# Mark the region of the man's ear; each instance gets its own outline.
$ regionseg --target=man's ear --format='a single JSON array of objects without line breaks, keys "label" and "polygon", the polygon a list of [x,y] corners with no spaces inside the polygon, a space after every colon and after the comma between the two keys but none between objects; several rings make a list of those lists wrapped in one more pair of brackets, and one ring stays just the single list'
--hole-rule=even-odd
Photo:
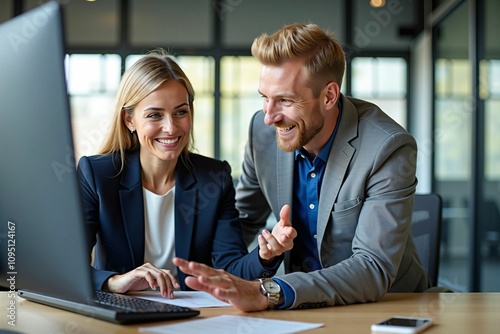
[{"label": "man's ear", "polygon": [[324,96],[325,109],[331,109],[336,107],[338,100],[340,96],[340,90],[339,86],[335,81],[334,83],[333,81],[328,83],[324,89],[325,89],[325,98]]}]

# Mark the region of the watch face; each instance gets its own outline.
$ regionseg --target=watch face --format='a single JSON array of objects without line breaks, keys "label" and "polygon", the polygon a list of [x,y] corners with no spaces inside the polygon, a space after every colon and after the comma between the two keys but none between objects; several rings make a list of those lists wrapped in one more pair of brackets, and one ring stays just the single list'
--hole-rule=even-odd
[{"label": "watch face", "polygon": [[280,287],[276,282],[272,281],[265,281],[263,284],[265,289],[270,293],[279,293],[280,291]]}]

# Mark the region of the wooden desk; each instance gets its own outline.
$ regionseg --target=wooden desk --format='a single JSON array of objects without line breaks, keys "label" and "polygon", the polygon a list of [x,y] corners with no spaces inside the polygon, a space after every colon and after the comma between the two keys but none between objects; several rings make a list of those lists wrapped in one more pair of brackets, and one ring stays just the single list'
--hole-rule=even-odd
[{"label": "wooden desk", "polygon": [[[162,324],[167,324],[184,321],[194,321],[198,319],[226,314],[295,321],[316,322],[325,323],[324,327],[306,332],[311,334],[322,333],[370,333],[370,325],[393,315],[404,315],[430,317],[434,319],[435,325],[425,331],[426,334],[441,333],[453,334],[468,333],[479,334],[500,333],[500,293],[468,293],[388,294],[381,302],[305,310],[287,310],[244,313],[232,308],[202,308],[200,316],[186,320],[150,323],[121,326],[34,303],[17,297],[16,327],[9,326],[5,320],[7,315],[8,297],[7,292],[0,292],[0,304],[1,314],[0,328],[28,334],[58,333],[77,334],[90,333],[94,334],[127,333],[139,333],[139,328]],[[249,331],[241,330],[241,334]],[[239,332],[235,327],[235,333]]]}]

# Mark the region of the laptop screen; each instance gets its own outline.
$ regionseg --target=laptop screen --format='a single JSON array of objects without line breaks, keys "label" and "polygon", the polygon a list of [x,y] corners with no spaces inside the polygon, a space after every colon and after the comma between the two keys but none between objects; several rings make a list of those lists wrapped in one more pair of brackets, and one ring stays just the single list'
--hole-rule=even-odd
[{"label": "laptop screen", "polygon": [[0,284],[7,289],[26,289],[70,299],[83,301],[93,293],[90,272],[90,253],[86,241],[73,148],[71,122],[64,67],[65,54],[61,7],[56,1],[42,5],[0,25],[0,256],[1,271]]}]

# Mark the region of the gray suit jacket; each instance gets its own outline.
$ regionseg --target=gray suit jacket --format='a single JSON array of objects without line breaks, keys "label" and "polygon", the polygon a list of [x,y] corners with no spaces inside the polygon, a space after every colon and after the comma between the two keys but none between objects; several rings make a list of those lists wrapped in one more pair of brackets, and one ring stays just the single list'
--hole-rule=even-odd
[{"label": "gray suit jacket", "polygon": [[[342,117],[330,153],[321,190],[317,226],[318,251],[323,269],[311,273],[296,272],[290,273],[287,256],[285,256],[285,275],[278,277],[291,286],[296,296],[292,308],[303,308],[340,305],[379,300],[386,292],[413,292],[422,291],[430,287],[430,281],[418,258],[410,232],[414,193],[417,182],[415,175],[417,152],[416,143],[413,137],[375,105],[367,102],[342,96]],[[237,206],[246,236],[253,237],[258,230],[263,228],[271,210],[278,221],[281,207],[285,204],[292,205],[294,153],[281,151],[277,146],[274,127],[264,125],[264,112],[257,112],[252,119],[244,157],[243,170],[236,189]]]}]

